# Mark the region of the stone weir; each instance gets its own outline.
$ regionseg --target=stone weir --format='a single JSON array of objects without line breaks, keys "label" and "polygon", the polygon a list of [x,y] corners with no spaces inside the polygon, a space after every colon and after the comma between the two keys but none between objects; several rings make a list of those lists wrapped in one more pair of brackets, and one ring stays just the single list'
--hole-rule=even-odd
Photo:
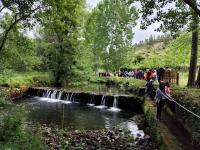
[{"label": "stone weir", "polygon": [[142,113],[143,111],[143,107],[144,99],[135,95],[115,95],[102,93],[82,92],[78,91],[74,92],[65,90],[61,90],[52,88],[50,88],[32,87],[28,89],[28,90],[25,94],[26,97],[31,97],[35,96],[52,99],[55,99],[68,102],[81,103],[97,106],[101,106],[118,108],[125,110],[130,110],[135,112],[136,113]]}]

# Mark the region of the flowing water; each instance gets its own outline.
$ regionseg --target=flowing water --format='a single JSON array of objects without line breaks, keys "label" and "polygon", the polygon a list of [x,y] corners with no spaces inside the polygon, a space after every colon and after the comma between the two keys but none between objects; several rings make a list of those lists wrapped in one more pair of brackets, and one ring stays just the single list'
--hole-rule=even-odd
[{"label": "flowing water", "polygon": [[114,96],[113,107],[110,108],[109,111],[113,111],[116,112],[121,111],[118,107],[118,100],[116,96]]},{"label": "flowing water", "polygon": [[[133,112],[123,111],[124,110],[118,111],[109,111],[109,109],[97,109],[96,107],[92,107],[84,104],[74,103],[72,102],[73,96],[74,95],[69,95],[67,96],[69,100],[67,101],[59,100],[60,98],[60,92],[59,94],[59,99],[55,99],[36,97],[31,98],[23,101],[23,104],[26,105],[29,111],[28,117],[31,122],[35,123],[46,124],[46,125],[60,127],[60,128],[64,127],[75,130],[76,129],[85,129],[89,130],[94,129],[106,129],[104,128],[110,129],[117,126],[125,128],[130,129],[133,134],[139,134],[143,135],[143,131],[139,130],[135,122],[129,120],[130,117],[133,117]],[[117,106],[115,102],[114,106]],[[55,96],[50,96],[53,97]]]}]

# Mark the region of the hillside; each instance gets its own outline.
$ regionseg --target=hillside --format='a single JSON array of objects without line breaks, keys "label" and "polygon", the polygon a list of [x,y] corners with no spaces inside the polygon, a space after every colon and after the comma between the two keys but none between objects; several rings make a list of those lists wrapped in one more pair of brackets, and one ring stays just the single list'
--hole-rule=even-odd
[{"label": "hillside", "polygon": [[[137,44],[135,47],[134,51],[132,54],[132,64],[130,64],[130,67],[135,68],[146,68],[157,67],[155,68],[162,67],[166,67],[166,66],[178,69],[185,70],[189,67],[189,63],[191,46],[191,34],[189,33],[184,33],[175,39],[170,39],[169,37],[166,41],[165,37],[159,40],[156,39],[151,42],[145,42],[141,44]],[[200,55],[199,58],[198,64],[200,64]]]}]

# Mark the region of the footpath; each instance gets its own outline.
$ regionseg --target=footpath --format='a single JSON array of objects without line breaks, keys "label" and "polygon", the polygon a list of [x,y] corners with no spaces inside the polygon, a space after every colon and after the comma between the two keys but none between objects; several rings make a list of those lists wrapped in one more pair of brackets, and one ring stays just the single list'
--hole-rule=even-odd
[{"label": "footpath", "polygon": [[176,119],[167,107],[165,107],[162,116],[162,121],[160,121],[156,120],[155,115],[156,117],[156,107],[154,103],[154,102],[147,98],[146,97],[144,104],[144,112],[147,120],[150,126],[150,131],[151,129],[152,136],[156,142],[159,146],[159,149],[170,150],[199,150],[200,148],[199,146],[194,146],[192,143],[192,138],[190,134],[189,133],[180,122],[176,120]]}]

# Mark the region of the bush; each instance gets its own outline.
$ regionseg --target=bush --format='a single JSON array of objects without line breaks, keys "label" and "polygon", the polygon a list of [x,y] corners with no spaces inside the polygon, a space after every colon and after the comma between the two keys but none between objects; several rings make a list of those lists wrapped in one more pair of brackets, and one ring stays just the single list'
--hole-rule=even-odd
[{"label": "bush", "polygon": [[28,130],[25,123],[26,119],[26,114],[25,108],[19,106],[13,109],[11,109],[11,111],[5,115],[4,114],[3,125],[3,134],[4,142],[2,145],[2,149],[21,150],[37,150],[44,149],[41,142],[41,137],[38,131],[36,133],[32,133],[34,132]]},{"label": "bush", "polygon": [[14,139],[19,138],[22,136],[23,136],[23,123],[25,119],[25,113],[24,113],[22,108],[18,109],[15,109],[13,110],[4,117],[3,123],[4,123],[3,127],[4,131],[4,137],[6,141]]}]

